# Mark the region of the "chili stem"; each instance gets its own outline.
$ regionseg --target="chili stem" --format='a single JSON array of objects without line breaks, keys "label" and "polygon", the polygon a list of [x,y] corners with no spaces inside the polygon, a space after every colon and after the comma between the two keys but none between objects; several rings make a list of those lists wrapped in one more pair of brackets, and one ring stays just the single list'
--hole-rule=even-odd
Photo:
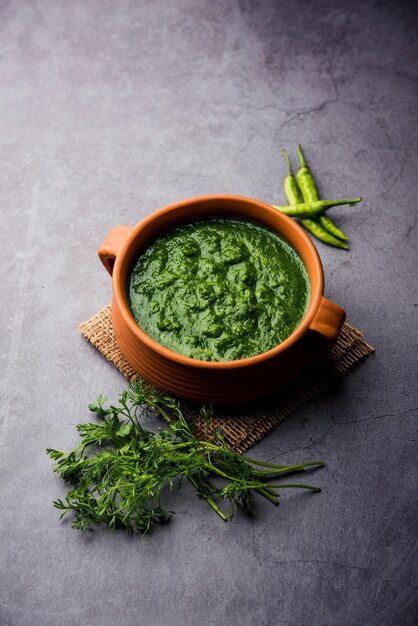
[{"label": "chili stem", "polygon": [[301,144],[298,144],[297,147],[297,151],[299,158],[301,167],[308,167],[303,153]]},{"label": "chili stem", "polygon": [[288,168],[288,176],[292,176],[293,177],[290,160],[289,156],[287,152],[283,147],[282,150],[282,151],[286,161]]}]

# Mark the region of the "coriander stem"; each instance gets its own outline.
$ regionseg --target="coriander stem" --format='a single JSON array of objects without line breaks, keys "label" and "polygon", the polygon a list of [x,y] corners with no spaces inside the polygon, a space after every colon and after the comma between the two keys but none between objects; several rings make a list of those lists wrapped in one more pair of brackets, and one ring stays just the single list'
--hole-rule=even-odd
[{"label": "coriander stem", "polygon": [[264,488],[259,487],[254,489],[256,491],[266,498],[276,506],[280,505],[278,499],[274,495]]},{"label": "coriander stem", "polygon": [[299,488],[306,489],[310,490],[314,492],[319,492],[322,490],[318,487],[317,487],[301,484],[279,484],[275,485],[270,485],[270,486],[278,489],[283,488]]},{"label": "coriander stem", "polygon": [[257,472],[257,474],[260,478],[265,479],[276,476],[279,474],[295,472],[293,473],[299,473],[303,472],[305,467],[312,466],[312,465],[316,466],[320,466],[325,465],[322,463],[320,465],[316,462],[311,463],[297,464],[299,465],[289,466],[283,467],[282,469],[272,470],[274,471]]},{"label": "coriander stem", "polygon": [[213,472],[224,478],[233,482],[246,482],[242,480],[232,476],[230,476],[218,468],[212,465],[211,466],[211,470],[212,468]]},{"label": "coriander stem", "polygon": [[277,476],[278,473],[287,473],[285,472],[294,473],[302,473],[305,471],[302,469],[298,469],[294,470],[286,468],[281,469],[283,470],[272,470],[260,471],[254,470],[256,476],[263,480],[269,479],[271,477]]},{"label": "coriander stem", "polygon": [[251,458],[247,456],[243,457],[251,463],[255,465],[277,469],[282,470],[294,468],[301,468],[309,466],[324,466],[325,462],[321,460],[317,461],[308,462],[300,464],[288,466],[281,465],[265,462],[259,461]]},{"label": "coriander stem", "polygon": [[249,457],[245,455],[245,459],[251,463],[260,466],[264,467],[283,468],[287,466],[285,466],[279,465],[257,460]]},{"label": "coriander stem", "polygon": [[188,477],[188,479],[198,492],[201,496],[209,505],[221,518],[224,522],[228,521],[226,516],[217,505],[215,501],[209,496],[207,496],[201,493],[198,486],[197,482],[192,477]]}]

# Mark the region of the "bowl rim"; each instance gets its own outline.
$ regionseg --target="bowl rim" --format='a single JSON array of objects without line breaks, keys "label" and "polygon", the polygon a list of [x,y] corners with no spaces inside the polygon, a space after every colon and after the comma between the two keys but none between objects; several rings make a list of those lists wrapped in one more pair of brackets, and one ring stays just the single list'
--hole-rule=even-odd
[{"label": "bowl rim", "polygon": [[[209,371],[246,368],[271,359],[284,352],[301,338],[307,331],[318,309],[323,296],[324,284],[324,278],[323,267],[317,249],[305,231],[292,219],[271,206],[261,201],[244,196],[240,196],[232,194],[207,194],[202,196],[191,197],[168,205],[149,214],[136,225],[121,246],[114,264],[112,276],[112,286],[113,294],[124,322],[133,335],[150,349],[171,362]],[[312,279],[308,270],[311,288],[311,299],[304,317],[292,334],[279,344],[267,351],[244,359],[224,361],[204,361],[185,356],[173,351],[154,340],[140,327],[133,316],[128,304],[126,287],[121,279],[123,271],[130,269],[125,267],[131,246],[134,246],[142,231],[152,222],[159,220],[168,213],[173,213],[190,206],[216,201],[241,203],[254,206],[261,212],[267,212],[288,229],[292,230],[307,254],[313,262],[313,272],[316,278],[317,286],[315,293],[312,292]],[[294,248],[285,235],[278,229],[277,232]],[[243,219],[254,221],[258,220],[243,215]]]}]

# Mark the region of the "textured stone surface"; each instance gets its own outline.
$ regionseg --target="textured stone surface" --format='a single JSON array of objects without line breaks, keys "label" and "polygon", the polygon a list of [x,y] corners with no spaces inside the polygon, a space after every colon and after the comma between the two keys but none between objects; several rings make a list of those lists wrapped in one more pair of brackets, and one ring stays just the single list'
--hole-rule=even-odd
[{"label": "textured stone surface", "polygon": [[[1,229],[2,260],[0,341],[2,358],[0,432],[0,625],[73,626],[236,624],[302,626],[413,625],[418,587],[415,542],[417,467],[414,459],[417,412],[417,283],[416,206],[418,38],[415,2],[198,0],[152,1],[4,0],[0,3]],[[143,542],[101,529],[83,537],[59,521],[50,501],[66,493],[43,450],[48,446],[68,448],[76,442],[74,423],[89,416],[84,407],[103,390],[113,399],[124,385],[121,377],[81,336],[76,327],[110,300],[110,280],[96,258],[96,248],[112,225],[133,224],[154,209],[187,196],[213,192],[239,193],[271,202],[283,198],[281,187],[285,170],[280,151],[283,145],[292,151],[301,140],[326,197],[364,195],[362,208],[342,208],[338,222],[353,238],[349,254],[318,244],[326,274],[326,294],[345,307],[351,322],[361,328],[378,352],[334,389],[299,411],[253,449],[258,457],[287,462],[323,457],[329,465],[310,479],[324,488],[320,495],[289,493],[278,510],[261,503],[254,521],[240,518],[228,526],[217,520],[189,490],[176,494],[176,519]]]}]

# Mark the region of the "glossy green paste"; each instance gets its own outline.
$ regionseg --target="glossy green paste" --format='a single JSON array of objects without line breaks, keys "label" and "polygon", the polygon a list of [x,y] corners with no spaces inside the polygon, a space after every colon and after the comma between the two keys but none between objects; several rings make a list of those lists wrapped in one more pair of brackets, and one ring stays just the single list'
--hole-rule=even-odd
[{"label": "glossy green paste", "polygon": [[131,273],[128,285],[128,300],[133,314],[140,327],[157,342],[178,353],[196,359],[210,361],[226,361],[254,356],[272,348],[288,337],[301,322],[309,303],[310,289],[307,271],[302,261],[290,245],[269,229],[249,221],[233,219],[218,219],[199,222],[183,226],[156,240],[138,260]]}]

